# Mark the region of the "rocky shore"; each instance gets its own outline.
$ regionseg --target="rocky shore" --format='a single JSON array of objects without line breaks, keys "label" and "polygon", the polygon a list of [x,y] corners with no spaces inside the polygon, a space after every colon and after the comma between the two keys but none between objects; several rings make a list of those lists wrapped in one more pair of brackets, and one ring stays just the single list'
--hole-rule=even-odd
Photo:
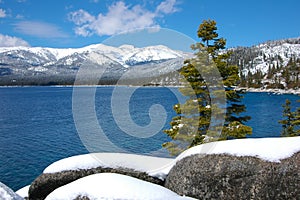
[{"label": "rocky shore", "polygon": [[[108,154],[90,154],[71,157],[56,162],[51,165],[25,189],[14,192],[3,184],[0,183],[0,199],[14,199],[18,200],[25,199],[99,199],[103,198],[112,199],[237,199],[296,199],[300,197],[300,137],[284,138],[240,139],[210,143],[194,147],[184,152],[174,159],[168,159],[137,155],[119,154],[114,153]],[[103,162],[98,162],[99,157]]]},{"label": "rocky shore", "polygon": [[258,88],[247,88],[241,87],[237,87],[234,89],[243,91],[248,92],[263,92],[267,93],[280,95],[281,94],[289,94],[300,95],[300,89],[274,89]]}]

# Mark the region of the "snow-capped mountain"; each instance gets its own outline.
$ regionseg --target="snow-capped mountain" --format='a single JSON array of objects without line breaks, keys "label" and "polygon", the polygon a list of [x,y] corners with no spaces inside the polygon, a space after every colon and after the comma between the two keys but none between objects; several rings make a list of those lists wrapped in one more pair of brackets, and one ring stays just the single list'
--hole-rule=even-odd
[{"label": "snow-capped mountain", "polygon": [[[146,79],[151,84],[172,84],[177,85],[179,82],[179,76],[177,70],[181,68],[185,59],[192,56],[193,54],[175,50],[169,48],[161,45],[138,48],[131,45],[123,45],[119,47],[108,46],[103,44],[95,44],[81,48],[70,48],[62,49],[35,47],[4,47],[0,48],[0,85],[44,84],[73,84],[77,73],[81,66],[85,65],[91,54],[98,55],[93,65],[98,65],[95,67],[106,69],[102,78],[105,80],[100,84],[114,84],[126,72],[128,79]],[[240,69],[240,74],[245,87],[267,87],[300,88],[300,38],[270,41],[251,47],[240,47],[229,49],[232,53],[230,60],[230,64],[238,65]]]},{"label": "snow-capped mountain", "polygon": [[[160,45],[156,46],[150,46],[142,48],[138,48],[131,45],[123,45],[119,47],[108,46],[101,44],[96,44],[80,48],[58,49],[53,48],[31,47],[6,47],[0,48],[0,84],[4,85],[17,84],[34,84],[42,79],[44,80],[42,84],[47,84],[46,80],[51,83],[64,84],[67,78],[69,83],[70,79],[74,79],[78,70],[86,61],[91,53],[95,53],[106,60],[105,65],[110,65],[109,69],[106,73],[106,79],[115,79],[123,73],[134,67],[138,66],[141,70],[136,70],[135,76],[138,78],[141,73],[147,71],[149,75],[158,76],[172,72],[179,69],[182,65],[184,59],[191,56],[191,54],[171,49],[165,46]],[[97,62],[99,66],[97,67],[105,67]]]}]

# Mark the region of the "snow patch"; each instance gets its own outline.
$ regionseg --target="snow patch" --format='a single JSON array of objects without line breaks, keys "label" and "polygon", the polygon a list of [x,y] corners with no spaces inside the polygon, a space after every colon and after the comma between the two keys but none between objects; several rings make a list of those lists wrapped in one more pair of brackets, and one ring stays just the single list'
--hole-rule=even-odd
[{"label": "snow patch", "polygon": [[13,199],[6,190],[3,189],[5,188],[0,187],[0,194],[1,200],[13,200]]},{"label": "snow patch", "polygon": [[145,172],[152,176],[162,179],[164,179],[168,172],[169,168],[173,166],[174,159],[168,158],[164,158],[149,156],[139,155],[120,153],[94,153],[90,154],[87,154],[75,156],[63,159],[53,163],[47,167],[44,171],[44,173],[54,173],[69,170],[73,170],[88,169],[100,167],[119,168],[121,167],[133,169],[137,171]]},{"label": "snow patch", "polygon": [[39,66],[37,67],[31,67],[27,69],[29,70],[39,72],[44,72],[48,70],[49,69]]},{"label": "snow patch", "polygon": [[229,140],[225,141],[214,142],[196,146],[187,150],[181,154],[176,158],[176,162],[186,157],[197,154],[226,154],[234,156],[250,156],[257,157],[263,160],[273,162],[280,162],[280,160],[287,158],[300,151],[300,136],[296,137],[292,137],[270,138],[261,138],[257,139],[253,138]]},{"label": "snow patch", "polygon": [[100,160],[96,159],[96,157],[91,154],[86,154],[82,155],[74,156],[66,158],[55,162],[50,165],[45,169],[43,173],[54,173],[68,170],[72,170],[89,169],[98,167],[102,166],[106,166]]},{"label": "snow patch", "polygon": [[127,176],[118,174],[110,173],[101,173],[88,176],[77,180],[59,188],[55,190],[46,197],[46,200],[56,200],[60,199],[67,200],[72,200],[79,196],[83,197],[85,196],[91,199],[138,199],[149,200],[170,199],[175,200],[184,199],[188,199],[192,200],[193,198],[179,196],[179,195],[161,186]]},{"label": "snow patch", "polygon": [[20,189],[15,192],[17,194],[23,198],[24,198],[28,197],[28,193],[30,186],[29,184],[28,186],[26,186]]}]

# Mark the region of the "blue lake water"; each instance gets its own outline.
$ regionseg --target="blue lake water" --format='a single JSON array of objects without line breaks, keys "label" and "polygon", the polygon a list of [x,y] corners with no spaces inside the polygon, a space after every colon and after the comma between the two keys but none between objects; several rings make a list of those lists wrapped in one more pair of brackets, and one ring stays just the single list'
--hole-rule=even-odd
[{"label": "blue lake water", "polygon": [[[89,152],[81,141],[73,119],[72,106],[72,87],[12,87],[8,88],[2,87],[0,93],[0,181],[6,184],[15,190],[31,183],[38,175],[42,173],[43,169],[56,160],[70,156],[87,153]],[[161,132],[150,137],[146,138],[142,138],[129,135],[121,129],[115,121],[112,113],[111,98],[113,87],[98,87],[96,91],[95,100],[95,104],[96,116],[100,127],[111,142],[122,149],[129,152],[146,154],[161,149],[161,144],[169,140],[167,136]],[[265,93],[246,93],[243,101],[247,106],[247,114],[253,117],[247,124],[253,127],[253,135],[249,137],[278,137],[282,128],[278,122],[282,117],[282,105],[286,99],[291,99],[294,108],[300,105],[295,102],[300,97],[293,95],[272,95]],[[159,88],[150,88],[140,88],[135,91],[129,100],[123,96],[118,96],[117,104],[128,100],[129,106],[130,116],[136,125],[145,126],[150,123],[149,110],[152,104],[161,104],[166,111],[166,121],[163,125],[163,129],[168,128],[170,120],[175,114],[171,107],[178,101],[174,92],[178,89]],[[129,116],[122,116],[125,120]],[[89,117],[85,120],[89,123]]]}]

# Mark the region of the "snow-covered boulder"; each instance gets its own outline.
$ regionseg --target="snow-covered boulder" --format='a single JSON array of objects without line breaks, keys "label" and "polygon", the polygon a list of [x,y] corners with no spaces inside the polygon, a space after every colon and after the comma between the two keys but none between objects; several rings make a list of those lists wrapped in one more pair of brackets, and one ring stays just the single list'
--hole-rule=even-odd
[{"label": "snow-covered boulder", "polygon": [[197,146],[186,151],[177,158],[177,163],[170,171],[165,182],[165,187],[181,195],[185,195],[200,199],[297,199],[300,195],[300,137],[291,137],[289,138],[274,138],[252,139],[244,139],[225,141],[206,144]]},{"label": "snow-covered boulder", "polygon": [[[99,153],[95,154],[88,154],[75,156],[63,159],[56,162],[47,167],[41,175],[34,180],[29,189],[29,199],[44,199],[49,194],[57,188],[89,175],[100,173],[115,173],[122,174],[140,179],[152,183],[160,185],[164,185],[164,178],[169,170],[166,171],[162,170],[169,166],[172,166],[173,159],[148,156],[119,153]],[[161,168],[161,166],[167,166],[165,167]]]},{"label": "snow-covered boulder", "polygon": [[3,200],[23,200],[23,198],[18,195],[12,190],[4,184],[0,182],[0,199]]},{"label": "snow-covered boulder", "polygon": [[68,184],[57,189],[47,196],[46,200],[56,200],[61,199],[65,200],[82,199],[126,199],[149,200],[164,200],[168,199],[177,200],[192,200],[193,198],[179,196],[179,195],[161,186],[127,176],[118,174],[110,173],[104,173],[100,174],[96,174],[85,177]]},{"label": "snow-covered boulder", "polygon": [[59,172],[50,174],[43,174],[38,177],[31,185],[29,191],[29,199],[42,199],[44,198],[55,189],[84,177],[94,174],[101,173],[115,173],[122,174],[140,179],[148,182],[153,183],[160,185],[163,185],[164,182],[160,179],[150,176],[144,172],[136,171],[132,169],[120,168],[115,169],[113,168],[106,168],[99,167],[91,169],[75,170]]},{"label": "snow-covered boulder", "polygon": [[[102,188],[100,195],[112,195],[106,192],[112,191],[117,194],[124,192],[123,187],[118,186],[118,181],[122,180],[130,185],[134,178],[135,187],[128,189],[128,199],[133,195],[145,195],[139,198],[144,199],[151,194],[135,185],[152,185],[147,187],[152,192],[154,187],[160,191],[162,186],[168,189],[162,192],[166,195],[172,195],[169,190],[183,196],[189,196],[198,199],[293,199],[300,196],[300,137],[292,137],[284,138],[279,138],[242,139],[208,143],[191,148],[187,150],[174,159],[138,155],[115,153],[103,153],[80,155],[60,160],[50,165],[31,185],[29,189],[29,199],[55,198],[59,199],[70,198],[85,199],[94,198],[94,194],[99,194],[98,188]],[[98,174],[120,174],[109,178],[105,175]],[[177,195],[173,197],[164,199],[176,199]],[[92,186],[86,182],[93,182]],[[68,191],[68,193],[61,192]],[[61,195],[68,195],[59,197]]]}]

